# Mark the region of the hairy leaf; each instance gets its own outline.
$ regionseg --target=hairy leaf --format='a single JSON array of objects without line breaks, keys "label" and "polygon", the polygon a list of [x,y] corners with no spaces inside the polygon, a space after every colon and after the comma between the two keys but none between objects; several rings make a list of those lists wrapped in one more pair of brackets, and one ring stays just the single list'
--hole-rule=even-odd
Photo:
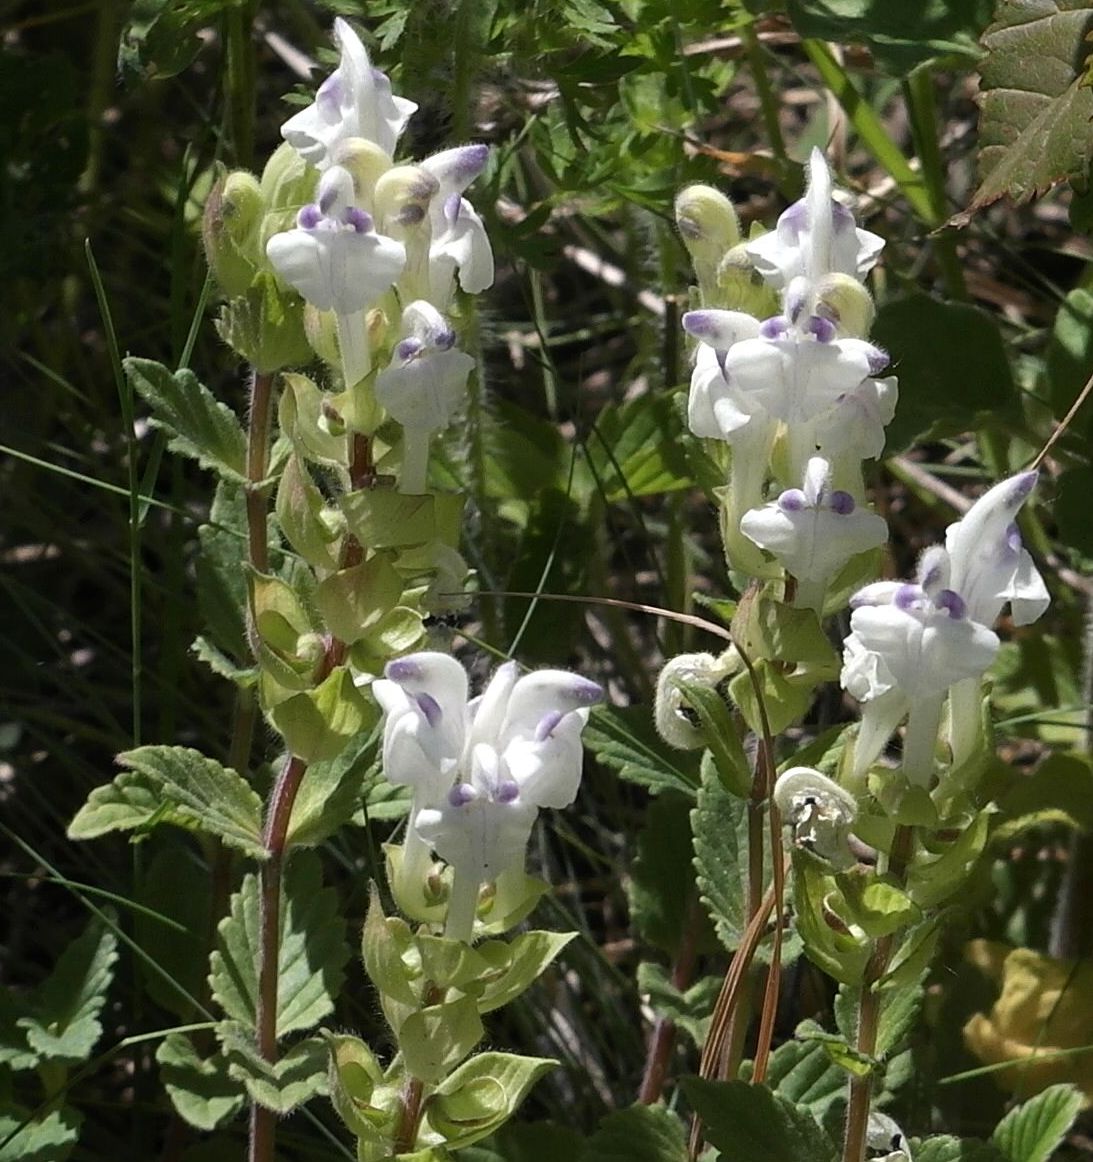
[{"label": "hairy leaf", "polygon": [[174,373],[155,361],[130,357],[123,361],[130,386],[143,397],[152,409],[152,423],[169,433],[169,447],[229,479],[244,482],[246,478],[246,438],[234,411],[216,400],[187,368]]},{"label": "hairy leaf", "polygon": [[1009,1111],[995,1129],[991,1140],[1001,1151],[1009,1162],[1047,1162],[1085,1105],[1081,1091],[1072,1085],[1061,1084],[1052,1086],[1019,1106]]},{"label": "hairy leaf", "polygon": [[1086,79],[1090,49],[1087,37],[1093,25],[1093,15],[1086,0],[1002,0],[996,11],[996,18],[981,40],[987,53],[981,65],[980,184],[966,212],[955,219],[962,225],[973,212],[1005,195],[1020,201],[1036,195],[1062,180],[1083,177],[1093,156],[1093,90]]},{"label": "hairy leaf", "polygon": [[316,1036],[296,1043],[272,1064],[263,1059],[246,1029],[232,1022],[223,1022],[217,1029],[228,1064],[229,1076],[243,1084],[251,1098],[260,1105],[284,1116],[316,1095],[328,1093],[329,1050],[326,1041]]},{"label": "hairy leaf", "polygon": [[[277,1036],[312,1027],[332,1010],[349,954],[337,894],[331,889],[321,887],[321,865],[316,855],[307,851],[297,854],[289,863],[282,890],[280,945],[278,961]],[[230,913],[218,926],[217,948],[210,958],[210,981],[215,999],[229,1017],[247,1029],[254,1029],[258,993],[256,969],[259,947],[259,878],[251,873],[232,898]]]},{"label": "hairy leaf", "polygon": [[656,736],[647,707],[603,707],[594,709],[583,735],[584,743],[600,762],[617,770],[622,778],[644,786],[654,793],[669,789],[680,791],[693,798],[699,782],[697,756],[672,749]]},{"label": "hairy leaf", "polygon": [[117,942],[113,933],[96,919],[65,949],[48,979],[35,991],[31,1015],[17,1019],[16,1024],[25,1031],[29,1049],[37,1055],[39,1062],[76,1063],[89,1057],[102,1032],[99,1018],[113,974],[113,967],[117,957]]},{"label": "hairy leaf", "polygon": [[188,1037],[180,1033],[171,1033],[161,1043],[155,1055],[160,1068],[160,1078],[177,1112],[186,1122],[200,1130],[211,1131],[241,1111],[245,1098],[242,1085],[228,1075],[228,1061],[217,1052],[203,1060]]}]

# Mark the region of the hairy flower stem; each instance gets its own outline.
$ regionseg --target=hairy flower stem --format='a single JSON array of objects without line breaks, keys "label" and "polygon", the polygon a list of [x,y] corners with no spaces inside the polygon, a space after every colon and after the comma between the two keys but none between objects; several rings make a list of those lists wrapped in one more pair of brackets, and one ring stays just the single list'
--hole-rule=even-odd
[{"label": "hairy flower stem", "polygon": [[[887,972],[895,946],[895,933],[878,940],[865,972],[860,994],[855,1049],[865,1057],[872,1058],[876,1055],[881,1003],[878,985]],[[873,1091],[873,1070],[863,1076],[852,1076],[849,1085],[849,1096],[842,1162],[865,1162],[867,1131]],[[895,832],[887,869],[899,884],[905,883],[907,867],[913,851],[914,833],[909,826],[898,826]]]},{"label": "hairy flower stem", "polygon": [[[272,1064],[277,1060],[277,1002],[281,915],[281,899],[288,827],[295,799],[307,767],[301,758],[289,756],[272,791],[263,839],[267,857],[260,869],[260,912],[257,1023],[258,1048],[263,1059]],[[249,1162],[272,1162],[276,1114],[256,1104],[252,1105]]]}]

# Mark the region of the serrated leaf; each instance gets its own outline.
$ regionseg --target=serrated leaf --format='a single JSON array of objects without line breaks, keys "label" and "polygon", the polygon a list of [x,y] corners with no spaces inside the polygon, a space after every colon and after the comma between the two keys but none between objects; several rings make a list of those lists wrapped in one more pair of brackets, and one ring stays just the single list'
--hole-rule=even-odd
[{"label": "serrated leaf", "polygon": [[743,1081],[713,1082],[695,1078],[686,1078],[680,1083],[703,1122],[706,1139],[727,1159],[761,1159],[765,1162],[834,1162],[837,1150],[812,1116],[779,1093],[773,1093],[763,1085],[751,1085]]},{"label": "serrated leaf", "polygon": [[185,826],[184,819],[160,798],[158,783],[141,772],[125,771],[116,776],[112,782],[94,789],[69,826],[67,834],[73,840],[86,840],[119,830],[145,829],[159,822],[168,822]]},{"label": "serrated leaf", "polygon": [[75,1110],[65,1107],[53,1111],[40,1120],[33,1120],[29,1112],[16,1108],[0,1112],[0,1162],[65,1162],[78,1140],[81,1118]]},{"label": "serrated leaf", "polygon": [[599,489],[606,503],[615,503],[639,496],[662,494],[690,487],[692,483],[685,453],[679,438],[681,424],[679,414],[670,396],[658,394],[643,394],[621,405],[608,404],[597,417],[586,444],[586,450]]},{"label": "serrated leaf", "polygon": [[664,1107],[639,1104],[622,1110],[614,1111],[605,1117],[588,1143],[581,1157],[583,1162],[685,1162],[688,1157],[684,1129],[678,1116]]},{"label": "serrated leaf", "polygon": [[723,982],[720,977],[708,976],[702,978],[683,992],[672,984],[664,967],[653,962],[645,961],[638,965],[637,981],[639,991],[648,997],[649,1003],[657,1014],[668,1019],[685,1031],[699,1049],[705,1044],[711,1014]]},{"label": "serrated leaf", "polygon": [[427,1119],[432,1128],[443,1135],[448,1150],[461,1149],[489,1135],[511,1117],[537,1079],[559,1064],[552,1060],[486,1051],[476,1056],[453,1071],[436,1089],[427,1108]]},{"label": "serrated leaf", "polygon": [[[310,1028],[331,1012],[349,955],[345,937],[345,926],[336,892],[321,886],[321,866],[316,854],[306,850],[294,856],[286,871],[282,891],[276,1027],[278,1039],[290,1032]],[[210,983],[214,998],[231,1019],[248,1029],[254,1029],[258,993],[256,969],[260,947],[259,928],[259,878],[251,873],[231,899],[230,914],[218,926],[217,947],[210,959]]]},{"label": "serrated leaf", "polygon": [[195,459],[202,465],[229,479],[241,482],[246,481],[246,437],[237,418],[230,408],[216,400],[189,369],[182,369],[174,373],[156,361],[131,357],[122,361],[130,385],[152,408],[152,423],[166,431],[170,437],[168,445],[172,450]]},{"label": "serrated leaf", "polygon": [[156,1053],[156,1060],[160,1067],[160,1078],[176,1111],[189,1124],[200,1130],[211,1131],[241,1111],[245,1098],[243,1086],[228,1075],[228,1063],[221,1054],[215,1053],[203,1060],[188,1037],[180,1033],[170,1033],[161,1043]]},{"label": "serrated leaf", "polygon": [[85,1060],[89,1057],[102,1032],[99,1016],[104,1004],[117,957],[117,942],[113,933],[96,919],[65,949],[47,980],[35,990],[30,1015],[17,1019],[17,1025],[25,1031],[29,1049],[37,1055],[39,1062],[70,1064]]},{"label": "serrated leaf", "polygon": [[895,417],[887,429],[886,452],[891,455],[927,438],[957,434],[976,427],[980,413],[1012,413],[1016,406],[1016,388],[997,322],[973,305],[942,302],[918,292],[889,300],[879,310],[870,338],[888,351],[900,388]]},{"label": "serrated leaf", "polygon": [[990,1140],[1010,1162],[1047,1162],[1085,1105],[1083,1094],[1073,1085],[1061,1084],[1052,1086],[1006,1114],[996,1128]]},{"label": "serrated leaf", "polygon": [[693,799],[699,783],[697,755],[672,750],[655,734],[648,707],[595,707],[582,737],[586,747],[600,762],[617,770],[622,778],[646,787],[654,794],[669,789],[680,791]]},{"label": "serrated leaf", "polygon": [[787,0],[787,12],[794,27],[802,37],[831,41],[864,43],[870,49],[879,67],[890,74],[901,77],[918,65],[941,56],[956,56],[966,64],[981,55],[976,41],[991,15],[991,0],[922,0],[912,5],[905,0]]},{"label": "serrated leaf", "polygon": [[822,1044],[794,1040],[776,1048],[769,1059],[766,1083],[801,1110],[808,1112],[819,1122],[823,1122],[832,1106],[845,1100],[847,1089],[846,1073],[830,1059]]},{"label": "serrated leaf", "polygon": [[[242,565],[247,558],[247,520],[243,488],[233,481],[219,480],[207,522],[198,528],[199,553],[195,562],[196,589],[199,608],[211,644],[241,670],[251,667],[252,659],[246,635],[246,612],[248,597],[246,578]],[[207,663],[232,680],[236,680],[225,667],[219,668],[210,657]]]},{"label": "serrated leaf", "polygon": [[222,1022],[217,1029],[230,1077],[242,1083],[250,1097],[258,1104],[280,1115],[287,1114],[316,1095],[328,1093],[329,1050],[326,1042],[320,1037],[308,1038],[297,1043],[272,1064],[262,1058],[246,1029],[232,1022]]},{"label": "serrated leaf", "polygon": [[981,41],[986,52],[980,71],[980,184],[966,212],[954,220],[963,225],[973,212],[1006,194],[1018,202],[1036,195],[1062,180],[1083,177],[1093,156],[1093,93],[1084,76],[1090,52],[1088,3],[1084,0],[1003,0]]},{"label": "serrated leaf", "polygon": [[14,1071],[35,1069],[40,1056],[28,1047],[25,1029],[21,1028],[16,1022],[28,1012],[30,1002],[25,998],[14,994],[5,987],[0,986],[0,1065]]},{"label": "serrated leaf", "polygon": [[266,858],[261,835],[261,799],[237,772],[190,748],[174,746],[146,746],[120,754],[117,762],[141,775],[157,792],[161,801],[185,824],[212,835],[255,858]]}]

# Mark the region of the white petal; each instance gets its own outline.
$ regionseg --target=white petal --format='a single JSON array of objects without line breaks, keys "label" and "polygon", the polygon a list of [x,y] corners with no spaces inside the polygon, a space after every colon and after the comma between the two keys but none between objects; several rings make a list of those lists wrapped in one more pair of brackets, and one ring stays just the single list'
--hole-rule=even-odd
[{"label": "white petal", "polygon": [[448,426],[465,400],[467,381],[476,361],[466,353],[453,349],[423,355],[402,366],[391,365],[378,374],[375,385],[376,399],[396,421],[405,427],[428,432],[440,431]]},{"label": "white petal", "polygon": [[401,243],[374,233],[363,233],[352,230],[297,229],[273,235],[267,245],[267,256],[279,276],[302,295],[306,301],[321,310],[334,310],[341,315],[350,315],[367,308],[392,286],[405,263],[405,251]]},{"label": "white petal", "polygon": [[521,677],[513,688],[499,740],[503,748],[514,738],[534,738],[546,729],[546,723],[551,719],[557,720],[571,711],[592,706],[603,699],[603,690],[598,684],[570,672],[546,669],[532,672]]},{"label": "white petal", "polygon": [[562,808],[569,806],[577,796],[582,772],[583,751],[580,736],[588,711],[576,711],[564,716],[546,739],[539,741],[521,738],[515,739],[504,749],[505,760],[513,777],[520,785],[520,798],[539,807]]}]

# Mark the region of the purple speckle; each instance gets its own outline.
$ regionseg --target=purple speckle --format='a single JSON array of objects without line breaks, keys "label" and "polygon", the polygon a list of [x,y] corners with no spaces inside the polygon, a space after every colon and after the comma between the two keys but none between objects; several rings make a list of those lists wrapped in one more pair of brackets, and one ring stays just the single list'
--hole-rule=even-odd
[{"label": "purple speckle", "polygon": [[316,95],[317,103],[326,115],[333,117],[338,114],[343,92],[340,76],[335,73],[326,79],[319,88]]},{"label": "purple speckle", "polygon": [[474,801],[478,796],[473,786],[466,783],[456,783],[451,789],[448,794],[448,801],[454,807],[462,807]]},{"label": "purple speckle", "polygon": [[805,287],[801,285],[806,281],[803,279],[794,279],[788,287],[784,303],[789,320],[795,323],[805,307],[807,295]]},{"label": "purple speckle", "polygon": [[820,343],[829,343],[835,338],[836,330],[834,325],[830,320],[818,315],[812,315],[808,322],[808,330]]},{"label": "purple speckle", "polygon": [[454,193],[446,198],[443,209],[443,213],[446,220],[452,227],[458,222],[462,201],[460,194]]},{"label": "purple speckle", "polygon": [[456,339],[456,335],[454,330],[450,328],[445,328],[436,332],[432,337],[433,346],[439,350],[445,351],[449,350],[455,345]]},{"label": "purple speckle", "polygon": [[784,316],[779,315],[766,319],[760,324],[759,331],[760,336],[767,339],[777,339],[782,337],[788,329],[789,325],[789,320]]},{"label": "purple speckle", "polygon": [[549,712],[542,717],[536,727],[534,734],[534,738],[536,742],[543,742],[552,735],[552,733],[564,716],[563,712],[555,710]]},{"label": "purple speckle", "polygon": [[807,498],[802,490],[793,488],[783,491],[777,501],[778,507],[783,511],[789,513],[800,512],[808,506]]},{"label": "purple speckle", "polygon": [[425,214],[425,209],[421,205],[414,203],[408,203],[402,207],[398,213],[397,218],[398,224],[408,227],[418,225],[424,220]]},{"label": "purple speckle", "polygon": [[898,608],[904,611],[909,611],[921,601],[922,595],[921,587],[910,584],[904,584],[897,591],[893,599],[893,604]]},{"label": "purple speckle", "polygon": [[603,688],[595,682],[579,676],[574,676],[571,691],[572,696],[580,705],[591,706],[603,700],[604,694]]},{"label": "purple speckle", "polygon": [[1018,504],[1024,501],[1029,495],[1037,483],[1039,473],[1035,471],[1029,471],[1016,476],[1013,480],[1013,489],[1009,498],[1011,503]]},{"label": "purple speckle", "polygon": [[956,591],[949,589],[943,589],[938,594],[935,600],[935,605],[939,608],[947,611],[952,620],[961,620],[966,617],[966,605],[964,600]]},{"label": "purple speckle", "polygon": [[808,208],[805,201],[801,199],[791,204],[780,216],[778,220],[778,228],[785,227],[795,235],[808,225]]},{"label": "purple speckle", "polygon": [[352,227],[356,233],[370,233],[373,229],[373,219],[367,212],[358,207],[348,207],[343,214],[343,222],[347,225]]},{"label": "purple speckle", "polygon": [[1005,535],[1005,543],[1010,553],[1017,554],[1023,547],[1023,542],[1018,527],[1015,523],[1011,523],[1006,530]]},{"label": "purple speckle", "polygon": [[394,354],[397,359],[405,363],[410,361],[421,352],[424,346],[423,342],[419,339],[415,337],[409,337],[400,341],[396,346]]},{"label": "purple speckle", "polygon": [[880,348],[870,345],[867,354],[867,359],[870,375],[876,375],[883,371],[890,363],[890,358],[887,352]]},{"label": "purple speckle", "polygon": [[832,199],[832,217],[835,231],[839,233],[848,228],[852,228],[855,223],[854,215],[851,210],[835,199]]},{"label": "purple speckle", "polygon": [[830,507],[832,511],[839,515],[848,515],[854,512],[856,506],[856,502],[851,494],[842,490],[836,490],[831,494],[830,501]]},{"label": "purple speckle", "polygon": [[501,781],[497,787],[494,797],[494,801],[498,803],[505,804],[511,803],[519,797],[520,789],[518,783],[512,779],[506,779]]},{"label": "purple speckle", "polygon": [[319,206],[315,202],[302,207],[297,216],[297,226],[302,229],[309,230],[314,229],[322,220],[323,214]]},{"label": "purple speckle", "polygon": [[459,149],[454,172],[455,180],[462,184],[467,184],[480,174],[487,163],[489,156],[489,146],[483,143],[472,143]]},{"label": "purple speckle", "polygon": [[396,683],[401,683],[420,680],[423,675],[421,667],[413,658],[407,657],[389,662],[385,668],[385,677]]},{"label": "purple speckle", "polygon": [[436,699],[426,692],[421,692],[414,697],[416,701],[430,727],[435,729],[443,716],[442,710]]}]

